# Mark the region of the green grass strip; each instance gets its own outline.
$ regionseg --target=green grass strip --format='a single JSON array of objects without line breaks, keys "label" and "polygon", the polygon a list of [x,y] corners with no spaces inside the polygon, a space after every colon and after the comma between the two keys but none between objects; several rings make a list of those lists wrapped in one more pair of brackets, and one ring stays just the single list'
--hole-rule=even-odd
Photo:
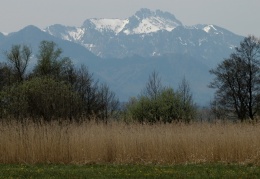
[{"label": "green grass strip", "polygon": [[148,165],[80,165],[24,165],[4,164],[0,164],[0,178],[260,178],[260,167],[252,165],[236,165],[214,164],[200,164],[178,165],[170,166]]}]

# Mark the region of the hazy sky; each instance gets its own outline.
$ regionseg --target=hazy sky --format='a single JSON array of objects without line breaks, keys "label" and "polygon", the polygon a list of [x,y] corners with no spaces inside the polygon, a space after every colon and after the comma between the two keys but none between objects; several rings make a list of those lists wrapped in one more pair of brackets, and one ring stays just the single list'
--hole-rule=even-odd
[{"label": "hazy sky", "polygon": [[194,25],[199,23],[206,24],[214,24],[225,28],[237,34],[246,35],[252,34],[260,38],[260,0],[0,0],[0,32],[12,32],[17,31],[28,25],[35,25],[40,28],[44,28],[50,25],[58,23],[58,24],[80,26],[85,19],[95,17],[100,18],[104,17],[109,18],[128,18],[141,8],[150,8],[152,11],[158,9],[172,13],[185,25]]}]

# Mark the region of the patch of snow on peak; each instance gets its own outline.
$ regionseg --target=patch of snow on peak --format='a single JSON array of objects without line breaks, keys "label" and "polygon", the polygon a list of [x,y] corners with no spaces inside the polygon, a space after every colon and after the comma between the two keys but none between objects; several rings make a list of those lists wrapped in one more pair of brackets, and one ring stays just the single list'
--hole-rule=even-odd
[{"label": "patch of snow on peak", "polygon": [[200,46],[205,42],[207,42],[207,39],[205,38],[201,38],[203,39],[199,39],[199,46]]},{"label": "patch of snow on peak", "polygon": [[[178,26],[179,26],[179,24],[166,19],[165,19],[158,17],[149,17],[151,18],[146,18],[141,21],[138,27],[137,27],[133,29],[133,33],[137,34],[148,33],[156,32],[160,30],[172,31],[174,29]],[[126,31],[125,32],[126,34]]]},{"label": "patch of snow on peak", "polygon": [[212,29],[216,31],[217,30],[213,25],[209,25],[205,27],[204,26],[203,30],[208,33],[210,33],[208,32]]},{"label": "patch of snow on peak", "polygon": [[62,39],[64,40],[71,41],[70,37],[67,35],[62,34]]},{"label": "patch of snow on peak", "polygon": [[130,33],[130,30],[124,30],[123,32],[127,35],[131,34]]},{"label": "patch of snow on peak", "polygon": [[70,31],[68,32],[70,36],[71,37],[75,40],[77,40],[81,39],[85,32],[85,30],[81,28],[76,28],[76,30],[74,31]]},{"label": "patch of snow on peak", "polygon": [[140,17],[136,15],[134,15],[137,20],[139,21],[140,19]]},{"label": "patch of snow on peak", "polygon": [[50,29],[50,27],[45,28],[47,29],[42,29],[42,31],[47,33],[53,36],[54,36],[54,35]]},{"label": "patch of snow on peak", "polygon": [[157,56],[161,56],[161,54],[155,51],[150,55],[154,57],[156,56],[159,57]]},{"label": "patch of snow on peak", "polygon": [[110,30],[116,32],[114,33],[118,33],[122,31],[122,30],[129,21],[128,20],[114,19],[91,19],[91,21],[94,25],[95,24],[97,30],[101,31],[106,30]]},{"label": "patch of snow on peak", "polygon": [[93,50],[94,47],[95,49],[96,45],[92,44],[84,44],[85,48],[86,48],[90,51],[94,53]]},{"label": "patch of snow on peak", "polygon": [[0,32],[5,36],[8,36],[10,34],[5,32]]}]

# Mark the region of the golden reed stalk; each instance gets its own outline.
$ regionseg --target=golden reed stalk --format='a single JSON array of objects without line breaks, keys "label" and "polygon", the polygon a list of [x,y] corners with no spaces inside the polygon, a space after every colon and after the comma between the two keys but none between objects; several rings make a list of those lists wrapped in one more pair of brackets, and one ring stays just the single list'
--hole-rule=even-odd
[{"label": "golden reed stalk", "polygon": [[181,124],[160,124],[152,125],[130,124],[120,123],[98,124],[94,122],[72,123],[65,123],[60,124],[56,122],[37,124],[29,120],[25,123],[11,122],[4,122],[0,123],[0,163],[22,163],[33,164],[37,163],[76,164],[103,163],[130,164],[169,164],[204,163],[220,162],[229,163],[252,164],[260,164],[260,124],[211,124],[205,123]]}]

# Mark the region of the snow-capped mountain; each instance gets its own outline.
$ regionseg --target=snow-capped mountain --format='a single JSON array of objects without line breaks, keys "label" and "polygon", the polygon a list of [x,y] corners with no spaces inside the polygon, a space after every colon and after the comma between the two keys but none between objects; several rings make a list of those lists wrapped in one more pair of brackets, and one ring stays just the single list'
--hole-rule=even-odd
[{"label": "snow-capped mountain", "polygon": [[[99,19],[95,18],[91,19],[87,19],[80,28],[66,27],[69,32],[66,36],[66,32],[62,30],[60,26],[55,28],[60,28],[55,30],[61,30],[65,38],[68,34],[71,37],[68,39],[78,40],[80,39],[82,32],[92,29],[94,29],[101,33],[110,32],[116,34],[123,33],[127,35],[132,34],[144,34],[153,33],[162,30],[171,31],[178,26],[183,24],[175,18],[175,16],[167,12],[163,12],[159,10],[154,12],[147,9],[142,9],[136,12],[133,16],[127,19],[111,19],[101,18]],[[54,27],[51,26],[44,29],[51,34],[53,33]]]},{"label": "snow-capped mountain", "polygon": [[83,27],[85,29],[92,28],[100,32],[100,33],[107,32],[111,32],[115,34],[116,34],[120,33],[129,22],[129,20],[113,19],[89,19],[84,22]]},{"label": "snow-capped mountain", "polygon": [[132,34],[145,34],[154,33],[162,30],[171,31],[177,27],[178,26],[182,25],[182,23],[175,18],[175,16],[167,12],[163,12],[159,10],[155,11],[156,12],[151,11],[148,9],[140,9],[142,10],[136,12],[133,16],[126,20],[124,21],[128,22],[124,25],[124,28],[120,31],[123,33],[127,35]]},{"label": "snow-capped mountain", "polygon": [[[175,16],[167,12],[163,12],[159,10],[154,12],[147,9],[142,9],[136,12],[134,15],[127,19],[97,19],[95,18],[86,20],[81,27],[71,27],[60,25],[54,25],[47,27],[44,31],[52,35],[62,39],[67,40],[78,43],[82,45],[92,52],[98,56],[107,58],[112,57],[121,58],[134,55],[138,55],[147,56],[147,53],[138,53],[129,49],[126,43],[130,45],[135,45],[146,36],[162,31],[170,32],[177,27],[183,25],[180,21],[175,18]],[[155,54],[157,52],[151,52],[148,56]]]},{"label": "snow-capped mountain", "polygon": [[126,19],[87,19],[81,27],[69,27],[61,25],[54,25],[47,27],[44,31],[54,36],[80,44],[96,55],[103,58],[124,58],[137,55],[143,57],[162,56],[166,54],[184,54],[199,57],[211,66],[215,65],[217,59],[221,59],[232,52],[235,46],[237,46],[242,37],[234,34],[226,29],[213,25],[204,24],[204,25],[184,26],[176,17],[168,12],[164,12],[159,10],[153,11],[146,9],[141,9],[132,16]]}]

